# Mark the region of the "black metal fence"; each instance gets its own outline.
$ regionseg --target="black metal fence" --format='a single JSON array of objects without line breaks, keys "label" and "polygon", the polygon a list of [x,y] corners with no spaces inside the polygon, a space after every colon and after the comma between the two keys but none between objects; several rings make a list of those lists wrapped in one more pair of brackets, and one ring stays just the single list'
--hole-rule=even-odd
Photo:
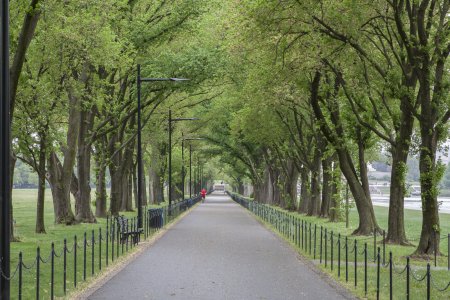
[{"label": "black metal fence", "polygon": [[[425,268],[411,265],[410,258],[406,256],[406,263],[398,267],[394,262],[392,252],[386,253],[386,247],[384,233],[382,241],[377,242],[377,235],[365,239],[363,245],[361,240],[335,233],[326,228],[317,225],[270,206],[246,199],[236,194],[228,193],[233,200],[273,226],[278,232],[298,247],[305,253],[311,256],[322,266],[336,272],[338,277],[345,276],[345,282],[353,281],[355,288],[362,281],[366,297],[370,288],[371,293],[376,293],[376,299],[380,299],[381,288],[389,288],[389,298],[393,299],[395,293],[410,300],[413,285],[415,290],[420,289],[426,289],[422,298],[430,299],[433,291],[437,293],[434,297],[450,297],[450,281],[438,284],[432,270],[429,262]],[[395,279],[403,276],[401,283],[405,285],[400,288]],[[443,271],[450,275],[450,257],[447,266]],[[447,239],[450,247],[450,234],[441,238]],[[376,280],[371,280],[368,276],[369,271]],[[433,264],[437,264],[436,255]],[[388,273],[382,270],[387,269]]]},{"label": "black metal fence", "polygon": [[29,299],[30,289],[34,289],[35,299],[52,299],[66,295],[71,290],[75,290],[81,281],[93,276],[135,247],[141,240],[141,235],[145,240],[176,218],[184,211],[190,208],[202,199],[198,196],[172,204],[170,210],[167,206],[159,208],[146,209],[143,222],[144,228],[137,229],[137,218],[113,217],[107,217],[106,227],[86,232],[80,237],[76,235],[69,239],[64,239],[61,249],[56,250],[55,243],[51,243],[50,254],[43,256],[41,252],[41,247],[36,248],[35,259],[29,263],[24,261],[22,252],[19,253],[18,260],[9,277],[7,278],[0,268],[0,275],[11,282],[12,299],[25,299],[24,288],[28,289],[27,299]]}]

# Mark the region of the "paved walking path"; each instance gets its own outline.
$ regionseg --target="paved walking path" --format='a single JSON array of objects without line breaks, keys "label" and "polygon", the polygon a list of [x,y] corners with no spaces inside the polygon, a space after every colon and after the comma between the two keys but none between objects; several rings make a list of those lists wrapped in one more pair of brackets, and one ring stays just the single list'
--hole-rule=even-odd
[{"label": "paved walking path", "polygon": [[235,203],[225,194],[214,194],[207,197],[206,202],[201,204],[171,229],[158,241],[93,294],[88,299],[183,299],[207,300],[224,299],[230,300],[239,299],[245,300],[258,299],[345,299],[350,296],[341,289],[335,289],[315,272],[299,260],[294,250],[278,237],[258,223],[246,210]]}]

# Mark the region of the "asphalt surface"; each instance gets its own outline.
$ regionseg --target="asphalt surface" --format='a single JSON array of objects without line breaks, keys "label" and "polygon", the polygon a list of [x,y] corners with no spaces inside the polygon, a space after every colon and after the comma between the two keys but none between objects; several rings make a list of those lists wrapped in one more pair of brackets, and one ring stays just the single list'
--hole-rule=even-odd
[{"label": "asphalt surface", "polygon": [[219,299],[246,299],[346,299],[350,297],[344,290],[335,288],[298,258],[294,250],[282,240],[255,220],[246,210],[235,203],[227,196],[223,194],[208,195],[205,203],[201,204],[171,229],[150,248],[128,265],[87,299],[184,299],[208,300]]}]

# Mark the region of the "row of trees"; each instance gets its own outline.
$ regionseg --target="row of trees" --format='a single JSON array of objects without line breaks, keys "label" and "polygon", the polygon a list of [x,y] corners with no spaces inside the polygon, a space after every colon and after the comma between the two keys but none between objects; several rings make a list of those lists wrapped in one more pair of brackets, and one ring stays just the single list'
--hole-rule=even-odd
[{"label": "row of trees", "polygon": [[[135,158],[137,122],[136,83],[136,64],[141,63],[144,77],[184,77],[193,79],[184,85],[158,83],[143,85],[142,97],[143,101],[144,150],[152,202],[163,202],[167,149],[167,110],[171,107],[175,114],[190,114],[198,105],[206,105],[213,96],[211,86],[218,74],[219,52],[209,43],[203,43],[199,23],[212,21],[204,17],[215,4],[209,1],[185,0],[76,1],[32,0],[28,1],[11,1],[11,49],[13,60],[11,67],[11,101],[13,161],[12,170],[17,159],[31,167],[38,177],[36,232],[45,233],[44,210],[46,181],[51,188],[56,223],[69,225],[81,222],[95,222],[97,217],[105,217],[108,211],[115,216],[120,211],[133,209],[133,192],[137,187]],[[95,213],[91,207],[91,187],[94,183],[96,188]],[[105,179],[108,172],[111,183],[109,203]],[[179,171],[173,179],[180,181]],[[71,198],[75,199],[74,211]],[[189,128],[184,128],[185,133],[189,133]]]},{"label": "row of trees", "polygon": [[[94,222],[96,216],[132,209],[132,188],[135,184],[136,90],[136,63],[142,63],[145,77],[185,77],[193,79],[184,85],[151,84],[143,86],[145,137],[145,149],[152,200],[161,198],[166,167],[167,143],[167,109],[171,107],[175,115],[201,117],[202,121],[176,127],[175,142],[195,131],[209,140],[208,152],[242,191],[244,180],[251,179],[257,200],[337,221],[340,216],[340,195],[343,185],[347,183],[354,198],[360,221],[354,234],[369,234],[380,231],[371,202],[366,163],[381,153],[389,155],[392,168],[387,242],[409,244],[405,233],[403,212],[408,153],[418,154],[423,207],[423,227],[416,254],[439,253],[438,185],[444,169],[436,158],[436,150],[448,137],[448,121],[450,117],[448,57],[450,49],[449,0],[302,1],[284,0],[222,2],[190,0],[75,1],[33,0],[11,2],[12,42],[11,86],[13,121],[13,156],[31,166],[39,176],[37,232],[44,232],[43,212],[45,181],[51,183],[56,223]],[[96,178],[96,212],[91,212],[90,177]],[[111,179],[110,206],[106,200],[105,175],[108,171]],[[297,204],[297,181],[302,184],[300,200]],[[70,193],[75,197],[75,212],[71,207]]]},{"label": "row of trees", "polygon": [[[216,103],[215,112],[227,112],[213,121],[214,134],[209,139],[226,152],[221,159],[238,186],[242,186],[243,178],[249,178],[255,189],[254,195],[257,201],[278,205],[335,221],[339,218],[340,193],[344,177],[354,198],[360,221],[354,233],[363,235],[380,232],[371,201],[367,171],[367,162],[376,158],[380,152],[390,156],[391,174],[389,219],[387,231],[387,243],[409,244],[404,225],[404,201],[408,154],[417,153],[420,159],[420,182],[422,193],[423,224],[419,243],[415,252],[417,255],[439,253],[439,222],[438,187],[444,168],[436,158],[437,149],[448,139],[450,110],[448,57],[450,49],[449,0],[306,1],[275,0],[271,1],[243,1],[229,5],[227,18],[240,24],[239,28],[223,27],[229,38],[227,48],[232,58],[229,68],[233,75],[234,90],[228,92],[221,103]],[[300,202],[297,206],[296,184],[299,177],[301,181]]]}]

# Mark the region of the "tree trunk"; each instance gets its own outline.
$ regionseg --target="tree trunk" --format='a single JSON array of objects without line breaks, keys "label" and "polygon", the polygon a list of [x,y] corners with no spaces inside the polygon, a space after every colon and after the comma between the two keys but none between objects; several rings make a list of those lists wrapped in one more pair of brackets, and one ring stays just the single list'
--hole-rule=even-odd
[{"label": "tree trunk", "polygon": [[254,191],[254,200],[260,203],[265,203],[263,202],[264,200],[265,190],[266,188],[262,181],[255,181],[254,183],[253,181]]},{"label": "tree trunk", "polygon": [[46,233],[45,228],[44,210],[45,198],[46,171],[46,140],[45,135],[41,134],[40,137],[40,148],[39,153],[38,172],[38,186],[37,209],[36,222],[35,233]]},{"label": "tree trunk", "polygon": [[152,167],[149,167],[148,170],[148,174],[149,182],[148,180],[149,198],[149,204],[156,204],[157,201],[155,197],[154,186],[155,174],[154,174],[155,172]]},{"label": "tree trunk", "polygon": [[107,217],[107,203],[106,180],[106,166],[102,163],[97,163],[96,186],[96,217],[103,218]]},{"label": "tree trunk", "polygon": [[276,205],[285,208],[285,203],[283,197],[283,192],[280,185],[283,184],[283,179],[285,179],[281,177],[280,170],[276,167],[269,167],[270,171],[270,181],[272,193],[268,195],[268,201],[270,201],[270,204]]},{"label": "tree trunk", "polygon": [[131,172],[133,163],[132,158],[132,156],[127,153],[128,151],[124,154],[124,160],[122,164],[121,180],[122,188],[121,206],[120,210],[123,211],[133,211],[132,202],[132,189]]},{"label": "tree trunk", "polygon": [[320,212],[321,199],[320,198],[320,173],[321,165],[320,150],[316,147],[311,173],[311,193],[312,195],[311,200],[311,204],[308,211],[308,216],[319,216]]},{"label": "tree trunk", "polygon": [[237,178],[237,190],[238,194],[243,195],[244,195],[245,191],[245,188],[242,178],[238,177],[240,178]]},{"label": "tree trunk", "polygon": [[122,176],[121,167],[122,155],[121,151],[116,153],[116,145],[120,143],[119,137],[119,133],[114,133],[110,138],[108,143],[109,161],[108,169],[109,169],[111,181],[110,198],[110,212],[112,216],[117,216],[119,213],[121,205],[122,189],[122,183],[121,185]]},{"label": "tree trunk", "polygon": [[120,168],[119,167],[117,163],[118,158],[113,159],[109,167],[109,168],[111,180],[110,201],[110,209],[111,215],[116,216],[119,214],[121,204],[122,188],[121,182],[122,178],[122,174],[121,173],[118,169]]},{"label": "tree trunk", "polygon": [[332,161],[332,157],[327,157],[329,158],[322,159],[323,180],[322,189],[322,203],[320,213],[320,217],[325,218],[329,217],[330,209],[333,196],[333,190],[332,192],[333,184],[332,185],[333,178]]},{"label": "tree trunk", "polygon": [[[17,45],[9,72],[10,72],[10,125],[12,124],[14,116],[16,98],[20,75],[21,74],[27,51],[32,40],[41,14],[41,10],[37,8],[40,0],[32,0],[28,8],[22,24],[21,31],[17,40]],[[9,197],[10,217],[10,241],[13,242],[17,241],[14,235],[14,224],[13,211],[12,194],[11,192]],[[16,158],[11,148],[10,173],[11,178],[10,183],[10,190],[13,190],[14,171],[16,160]],[[8,142],[12,145],[12,140]],[[12,135],[10,135],[10,139],[12,139]]]},{"label": "tree trunk", "polygon": [[[55,214],[56,223],[72,224],[75,220],[70,203],[70,190],[73,178],[73,170],[75,166],[81,117],[79,112],[80,110],[80,100],[71,87],[67,87],[67,90],[69,102],[69,113],[67,131],[67,142],[63,150],[64,157],[63,164],[60,163],[55,152],[53,152],[50,157],[49,165],[50,173],[49,171],[50,178],[49,182],[51,183]],[[87,81],[87,65],[85,65],[83,72],[80,77],[80,81],[84,83]]]},{"label": "tree trunk", "polygon": [[94,155],[96,178],[96,209],[95,216],[101,218],[105,218],[107,215],[107,203],[106,180],[106,157],[107,149],[105,149],[106,145],[106,141],[104,137],[96,142]]},{"label": "tree trunk", "polygon": [[282,182],[283,190],[283,197],[286,208],[290,210],[295,210],[297,199],[297,185],[299,174],[297,169],[292,159],[286,159],[286,175]]},{"label": "tree trunk", "polygon": [[346,154],[339,150],[340,154],[339,155],[342,172],[346,178],[350,189],[355,201],[356,206],[358,211],[359,219],[359,226],[352,234],[367,235],[373,234],[374,231],[381,232],[381,231],[377,224],[373,208],[372,202],[367,198],[366,193],[358,179],[356,175],[355,171],[350,162],[350,158]]},{"label": "tree trunk", "polygon": [[420,81],[421,85],[421,92],[420,96],[422,105],[420,128],[421,136],[420,159],[419,163],[423,221],[419,244],[415,252],[418,255],[430,255],[435,253],[440,256],[440,233],[439,206],[437,201],[438,191],[438,184],[440,180],[441,172],[437,172],[436,153],[439,133],[434,125],[437,121],[431,116],[435,116],[434,108],[431,106],[429,79],[427,75],[429,75],[427,68],[424,67],[425,70]]},{"label": "tree trunk", "polygon": [[363,136],[362,128],[359,126],[357,126],[356,131],[357,135],[358,153],[359,175],[360,181],[365,194],[368,200],[371,202],[370,188],[369,185],[367,165],[365,157],[366,145],[366,141],[367,137]]},{"label": "tree trunk", "polygon": [[164,202],[164,189],[162,179],[156,171],[152,167],[150,168],[149,169],[149,177],[150,191],[151,189],[150,196],[151,194],[150,199],[151,203],[156,204],[158,204]]},{"label": "tree trunk", "polygon": [[349,185],[351,191],[354,198],[359,217],[359,226],[352,234],[369,235],[381,231],[377,223],[371,200],[367,196],[365,188],[358,178],[355,167],[348,149],[343,141],[345,140],[344,131],[340,118],[339,107],[335,99],[330,99],[331,103],[331,120],[335,129],[333,130],[322,120],[326,120],[319,103],[319,91],[321,76],[320,72],[316,71],[311,87],[311,105],[317,120],[319,120],[320,129],[329,142],[335,149],[338,155],[341,169]]},{"label": "tree trunk", "polygon": [[340,187],[341,181],[341,171],[340,171],[338,159],[336,154],[334,154],[332,158],[332,162],[333,167],[332,174],[332,179],[331,188],[332,198],[329,216],[329,220],[332,222],[336,222],[340,221],[340,217],[341,207],[340,209],[341,197]]},{"label": "tree trunk", "polygon": [[77,167],[78,173],[78,197],[76,200],[76,219],[78,222],[91,223],[95,223],[96,221],[91,209],[91,191],[90,182],[91,160],[91,145],[87,143],[88,136],[92,130],[94,119],[94,114],[92,110],[86,111],[82,109],[79,113],[80,115],[80,120],[79,124],[80,126],[78,138],[78,163]]},{"label": "tree trunk", "polygon": [[402,114],[402,124],[398,138],[395,145],[392,146],[392,166],[391,175],[390,198],[388,224],[388,230],[385,242],[405,245],[409,244],[406,236],[404,224],[404,211],[405,183],[407,170],[406,166],[412,133],[414,120],[412,115],[406,107],[403,107]]},{"label": "tree trunk", "polygon": [[[133,180],[131,172],[132,172],[132,167],[130,167],[130,173],[128,177],[128,190],[127,188],[128,194],[128,198],[127,207],[128,211],[133,211]],[[132,163],[131,164],[132,166]]]},{"label": "tree trunk", "polygon": [[261,200],[261,202],[267,204],[272,205],[273,203],[273,195],[274,193],[272,181],[272,175],[270,171],[270,168],[267,164],[265,169],[264,176],[264,180],[262,184],[262,194],[260,194]]},{"label": "tree trunk", "polygon": [[72,178],[70,186],[70,192],[75,200],[75,212],[79,210],[77,207],[80,203],[79,196],[80,198],[79,189],[79,184],[78,179],[75,173],[73,171],[72,173]]},{"label": "tree trunk", "polygon": [[308,169],[304,166],[303,166],[300,171],[301,187],[300,195],[300,199],[299,212],[302,213],[306,214],[308,211],[311,204],[311,192],[310,185],[311,187],[310,178],[310,173]]},{"label": "tree trunk", "polygon": [[[440,256],[439,242],[440,244],[440,227],[439,214],[438,210],[439,206],[437,200],[438,190],[437,185],[440,180],[437,180],[436,155],[436,142],[433,138],[433,131],[431,128],[427,128],[431,134],[422,133],[422,139],[420,155],[420,161],[419,165],[420,171],[420,177],[422,205],[422,210],[423,220],[419,244],[414,254],[422,255],[423,254],[430,255],[436,253]],[[425,126],[421,126],[423,131]]]},{"label": "tree trunk", "polygon": [[55,152],[51,152],[49,157],[48,164],[48,179],[49,183],[50,183],[53,201],[55,218],[55,223],[59,224],[63,224],[70,225],[74,223],[75,219],[70,203],[70,192],[65,184],[64,179],[63,167],[57,156]]},{"label": "tree trunk", "polygon": [[[270,178],[270,174],[267,164],[266,166],[262,178],[258,180],[254,180],[253,184],[254,188],[254,200],[260,203],[270,204],[269,199],[270,197],[270,201],[271,201],[273,191],[272,190],[272,186]],[[269,197],[267,196],[270,194],[271,196]]]}]

